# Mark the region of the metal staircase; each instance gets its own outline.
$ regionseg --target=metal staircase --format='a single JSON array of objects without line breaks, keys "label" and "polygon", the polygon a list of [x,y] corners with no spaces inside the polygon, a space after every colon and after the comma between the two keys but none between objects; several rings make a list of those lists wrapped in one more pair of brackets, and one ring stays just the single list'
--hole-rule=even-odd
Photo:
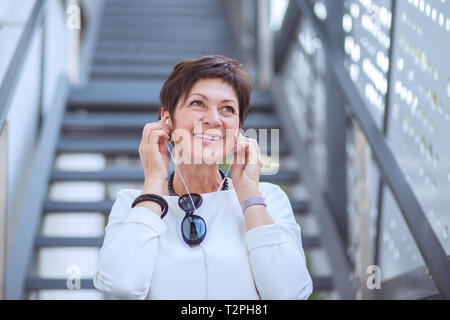
[{"label": "metal staircase", "polygon": [[[160,107],[158,98],[160,89],[171,68],[180,60],[211,54],[219,54],[239,59],[230,32],[223,1],[199,0],[184,1],[180,0],[165,1],[161,0],[148,1],[138,0],[108,0],[104,6],[88,83],[85,87],[71,89],[61,129],[55,157],[64,154],[90,153],[101,154],[108,163],[114,162],[117,157],[126,156],[139,163],[138,149],[144,123],[156,121]],[[283,134],[283,125],[277,115],[273,100],[268,93],[255,88],[251,100],[250,112],[244,128],[280,128],[280,171],[274,175],[262,175],[260,180],[280,184],[286,190],[303,233],[303,245],[306,251],[320,249],[321,243],[318,234],[309,234],[302,221],[311,216],[307,199],[297,197],[289,188],[302,183],[298,167],[284,168],[283,163],[292,156]],[[141,185],[144,178],[143,171],[137,166],[128,166],[117,168],[107,166],[99,171],[66,171],[55,168],[51,171],[49,187],[58,182],[85,181],[102,182],[107,188],[116,185]],[[100,212],[105,215],[105,225],[114,200],[107,191],[104,200],[92,202],[55,201],[49,198],[43,202],[41,223],[48,213],[64,214],[70,212],[85,214]],[[34,254],[38,257],[38,251],[43,248],[91,247],[100,249],[104,237],[48,237],[39,232],[34,242]],[[66,289],[67,279],[39,277],[37,271],[30,271],[25,282],[26,292],[48,289]],[[314,270],[310,270],[313,276],[314,287],[317,292],[333,290],[331,276],[314,276]],[[82,278],[81,289],[94,289],[92,279]],[[29,270],[36,270],[36,265],[31,265]]]}]

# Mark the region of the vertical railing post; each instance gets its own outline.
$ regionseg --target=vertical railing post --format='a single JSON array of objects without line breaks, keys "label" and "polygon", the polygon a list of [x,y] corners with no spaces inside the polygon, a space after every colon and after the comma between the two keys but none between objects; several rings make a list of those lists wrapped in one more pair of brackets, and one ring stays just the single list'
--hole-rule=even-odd
[{"label": "vertical railing post", "polygon": [[267,89],[272,78],[273,72],[273,55],[272,34],[270,28],[270,0],[259,0],[256,2],[257,22],[257,40],[258,62],[258,83],[261,88]]},{"label": "vertical railing post", "polygon": [[7,197],[8,188],[7,169],[7,162],[8,152],[7,140],[8,124],[9,123],[5,122],[0,131],[0,300],[5,299],[5,288],[6,266],[6,262],[8,246],[8,241],[7,226],[8,222],[7,215],[8,215],[7,210],[8,206]]},{"label": "vertical railing post", "polygon": [[[385,109],[383,119],[383,133],[385,137],[387,137],[388,131],[388,124],[390,109],[390,96],[392,75],[393,59],[394,37],[397,0],[391,0],[391,17],[392,17],[390,33],[390,44],[388,54],[389,62],[389,66],[387,75],[388,83],[387,91],[385,97]],[[376,230],[374,260],[374,264],[378,265],[380,261],[379,248],[379,244],[381,232],[382,207],[383,205],[383,191],[386,186],[380,176],[378,188],[378,194],[377,205],[378,213],[376,223]]]},{"label": "vertical railing post", "polygon": [[228,0],[223,2],[227,10],[229,20],[231,25],[231,29],[233,33],[233,37],[237,43],[237,47],[241,61],[245,65],[247,70],[253,79],[257,79],[257,50],[256,46],[257,40],[257,25],[256,0]]},{"label": "vertical railing post", "polygon": [[43,20],[41,26],[41,36],[40,59],[39,80],[38,105],[39,103],[38,110],[38,127],[37,132],[40,132],[44,119],[44,101],[46,72],[46,66],[45,62],[46,56],[46,32],[47,26],[46,28],[47,22],[46,24],[47,14]]},{"label": "vertical railing post", "polygon": [[368,186],[368,162],[367,151],[368,145],[364,134],[358,125],[355,122],[354,131],[354,135],[356,155],[355,164],[356,177],[355,186],[355,196],[357,216],[357,221],[356,225],[357,231],[358,245],[356,249],[355,270],[358,276],[359,283],[359,287],[357,291],[357,299],[367,300],[371,299],[371,293],[367,285],[368,275],[366,271],[371,263],[370,230],[370,208]]},{"label": "vertical railing post", "polygon": [[68,73],[71,84],[75,85],[79,83],[80,77],[79,64],[80,66],[80,50],[81,46],[80,42],[81,18],[81,11],[80,4],[79,0],[69,0],[66,10],[67,15],[66,26],[69,30],[70,39],[69,46],[69,64]]},{"label": "vertical railing post", "polygon": [[[335,78],[331,72],[327,72],[325,76],[327,102],[326,103],[326,131],[327,165],[327,172],[326,191],[330,206],[331,205],[342,241],[346,247],[348,246],[347,223],[347,185],[346,162],[346,121],[345,98]],[[344,34],[341,25],[343,10],[343,1],[327,1],[327,17],[325,21],[331,39],[334,39],[337,47],[343,52]],[[327,59],[327,70],[332,70]]]}]

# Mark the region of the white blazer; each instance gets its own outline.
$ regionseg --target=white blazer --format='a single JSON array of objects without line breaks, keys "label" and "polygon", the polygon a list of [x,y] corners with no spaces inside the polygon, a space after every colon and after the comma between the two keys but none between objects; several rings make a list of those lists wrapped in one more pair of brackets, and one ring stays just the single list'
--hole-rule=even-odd
[{"label": "white blazer", "polygon": [[202,194],[203,202],[195,213],[205,220],[207,227],[206,237],[198,247],[191,248],[183,240],[181,234],[181,222],[185,214],[178,205],[178,196],[163,196],[170,206],[167,214],[162,220],[156,213],[145,207],[131,207],[132,201],[141,194],[141,190],[133,189],[123,189],[118,192],[110,214],[94,280],[94,287],[113,298],[122,299],[168,299],[172,300],[197,299],[237,300],[246,299],[307,299],[313,291],[312,280],[306,266],[305,255],[302,247],[301,230],[295,219],[288,197],[278,185],[260,181],[259,188],[266,201],[268,211],[276,224],[265,225],[246,231],[244,218],[241,207],[234,189]]}]

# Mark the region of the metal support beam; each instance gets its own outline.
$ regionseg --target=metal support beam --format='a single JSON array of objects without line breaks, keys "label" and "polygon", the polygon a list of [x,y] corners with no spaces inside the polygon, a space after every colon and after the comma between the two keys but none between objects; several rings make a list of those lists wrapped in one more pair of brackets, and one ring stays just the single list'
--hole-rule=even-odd
[{"label": "metal support beam", "polygon": [[281,27],[276,36],[274,43],[275,43],[274,50],[274,72],[278,74],[282,69],[287,58],[292,44],[297,38],[298,34],[298,30],[301,19],[301,12],[296,2],[297,1],[289,1],[285,16]]},{"label": "metal support beam", "polygon": [[345,247],[348,247],[347,224],[347,184],[346,155],[345,151],[346,145],[346,123],[345,100],[335,78],[332,74],[328,74],[325,79],[327,96],[326,109],[326,135],[327,163],[327,176],[326,193],[330,204],[333,208],[334,218]]}]

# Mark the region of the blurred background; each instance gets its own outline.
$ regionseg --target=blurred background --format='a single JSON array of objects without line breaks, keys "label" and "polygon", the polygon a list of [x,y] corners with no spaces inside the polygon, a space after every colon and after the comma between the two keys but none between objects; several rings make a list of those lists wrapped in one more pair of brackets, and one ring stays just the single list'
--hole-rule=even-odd
[{"label": "blurred background", "polygon": [[[265,166],[260,180],[278,184],[289,196],[296,218],[302,229],[303,243],[315,289],[310,299],[450,299],[450,0],[61,0],[0,0],[0,299],[108,299],[92,283],[109,213],[118,190],[126,187],[141,189],[144,179],[138,151],[143,125],[158,120],[159,90],[172,68],[178,61],[210,54],[218,54],[237,59],[245,65],[255,82],[250,111],[244,129],[268,129],[268,147],[263,151]],[[279,148],[271,148],[274,141],[279,142]]]}]

